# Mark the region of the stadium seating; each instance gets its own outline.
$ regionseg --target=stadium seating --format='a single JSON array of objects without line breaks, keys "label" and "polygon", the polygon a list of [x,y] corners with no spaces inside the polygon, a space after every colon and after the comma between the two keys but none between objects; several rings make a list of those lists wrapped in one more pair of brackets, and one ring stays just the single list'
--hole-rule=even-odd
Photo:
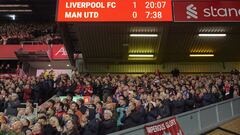
[{"label": "stadium seating", "polygon": [[[239,96],[239,74],[220,74],[198,75],[180,75],[174,78],[172,75],[152,74],[145,74],[141,76],[134,77],[130,75],[101,75],[81,74],[77,71],[73,71],[71,76],[63,74],[56,77],[53,71],[45,71],[39,77],[33,76],[12,76],[0,79],[0,87],[1,93],[0,97],[1,111],[1,124],[5,126],[0,131],[5,133],[14,131],[17,134],[31,132],[35,134],[53,135],[54,134],[68,134],[99,135],[103,135],[161,119],[215,103],[228,99]],[[20,109],[20,102],[27,102],[25,109]],[[32,103],[39,103],[39,107],[32,106]],[[34,113],[33,108],[37,109],[37,117]]]}]

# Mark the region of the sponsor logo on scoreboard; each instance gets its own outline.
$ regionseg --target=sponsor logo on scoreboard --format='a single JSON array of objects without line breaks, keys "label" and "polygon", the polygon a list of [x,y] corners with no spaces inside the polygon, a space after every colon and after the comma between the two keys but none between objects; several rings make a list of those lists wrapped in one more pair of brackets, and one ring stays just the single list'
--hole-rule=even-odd
[{"label": "sponsor logo on scoreboard", "polygon": [[201,22],[239,22],[240,20],[240,1],[220,1],[208,2],[204,1],[198,2],[194,2],[176,1],[178,2],[174,2],[174,21],[184,21]]},{"label": "sponsor logo on scoreboard", "polygon": [[186,10],[187,18],[188,19],[195,18],[196,19],[199,17],[197,16],[198,14],[196,10],[197,8],[193,5],[195,4],[191,4],[186,7],[187,12]]}]

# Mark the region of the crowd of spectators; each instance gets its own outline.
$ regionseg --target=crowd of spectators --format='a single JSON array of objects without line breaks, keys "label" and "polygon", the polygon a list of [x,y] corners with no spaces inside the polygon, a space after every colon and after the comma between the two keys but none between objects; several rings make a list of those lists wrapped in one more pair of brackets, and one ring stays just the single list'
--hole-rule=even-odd
[{"label": "crowd of spectators", "polygon": [[[0,79],[0,104],[2,113],[0,115],[1,131],[3,134],[9,132],[19,135],[23,134],[30,135],[103,135],[128,128],[174,115],[212,104],[224,100],[239,96],[240,78],[239,74],[220,74],[198,75],[180,75],[176,76],[168,75],[162,75],[158,73],[152,74],[144,74],[140,76],[122,75],[99,75],[81,74],[77,71],[73,69],[72,76],[60,75],[54,79],[54,71],[44,73],[38,77],[32,76],[14,77],[10,78]],[[39,113],[34,117],[32,102],[43,102],[48,99],[52,94],[57,96],[40,105],[37,109]],[[91,97],[90,101],[85,103],[83,99],[73,100],[74,96],[80,96]],[[26,108],[23,111],[18,109],[20,102],[27,102]],[[63,99],[59,96],[67,96]]]},{"label": "crowd of spectators", "polygon": [[17,63],[11,63],[13,62],[9,63],[3,63],[5,62],[1,63],[0,61],[0,74],[17,74],[15,73],[20,72],[20,70],[21,66],[16,62]]},{"label": "crowd of spectators", "polygon": [[1,60],[0,63],[0,75],[4,75],[13,74],[21,76],[25,74],[22,68],[22,63],[20,61],[16,60]]},{"label": "crowd of spectators", "polygon": [[10,64],[5,64],[7,65],[1,64],[0,67],[0,74],[5,73],[15,73],[15,67],[11,67]]},{"label": "crowd of spectators", "polygon": [[[37,41],[38,45],[39,43],[48,44],[57,44],[62,43],[62,39],[61,38],[57,32],[57,29],[56,24],[52,23],[17,23],[13,22],[15,23],[4,23],[0,24],[0,44],[4,45],[9,44],[19,44],[23,41]],[[25,42],[28,43],[30,42]]]}]

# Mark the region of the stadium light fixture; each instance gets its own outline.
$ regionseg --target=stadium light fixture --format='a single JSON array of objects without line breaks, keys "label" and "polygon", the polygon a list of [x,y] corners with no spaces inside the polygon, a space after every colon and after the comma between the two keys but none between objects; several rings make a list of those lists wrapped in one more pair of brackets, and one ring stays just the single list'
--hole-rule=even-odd
[{"label": "stadium light fixture", "polygon": [[25,4],[0,4],[0,8],[11,8],[22,7],[20,8],[24,7],[22,8],[29,7],[29,5]]},{"label": "stadium light fixture", "polygon": [[135,57],[136,59],[136,57],[141,58],[153,58],[155,56],[152,54],[129,54],[129,57],[133,57],[131,58]]},{"label": "stadium light fixture", "polygon": [[188,56],[193,57],[214,57],[214,54],[191,54]]},{"label": "stadium light fixture", "polygon": [[12,20],[16,20],[16,15],[14,14],[12,15],[8,15]]},{"label": "stadium light fixture", "polygon": [[130,37],[158,37],[158,34],[130,34]]},{"label": "stadium light fixture", "polygon": [[1,11],[0,9],[0,13],[3,12],[1,13],[6,12],[32,12],[32,10],[30,9],[17,9],[11,10],[7,9],[6,11],[6,9],[2,9]]},{"label": "stadium light fixture", "polygon": [[223,37],[227,36],[227,34],[198,34],[199,37]]}]

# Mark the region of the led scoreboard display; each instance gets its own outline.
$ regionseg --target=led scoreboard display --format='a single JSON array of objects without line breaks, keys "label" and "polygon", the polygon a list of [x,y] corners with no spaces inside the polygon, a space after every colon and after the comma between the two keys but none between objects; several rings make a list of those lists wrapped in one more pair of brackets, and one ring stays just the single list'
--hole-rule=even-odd
[{"label": "led scoreboard display", "polygon": [[172,4],[171,0],[58,0],[57,12],[57,16],[56,20],[60,22],[150,22],[172,21]]}]

